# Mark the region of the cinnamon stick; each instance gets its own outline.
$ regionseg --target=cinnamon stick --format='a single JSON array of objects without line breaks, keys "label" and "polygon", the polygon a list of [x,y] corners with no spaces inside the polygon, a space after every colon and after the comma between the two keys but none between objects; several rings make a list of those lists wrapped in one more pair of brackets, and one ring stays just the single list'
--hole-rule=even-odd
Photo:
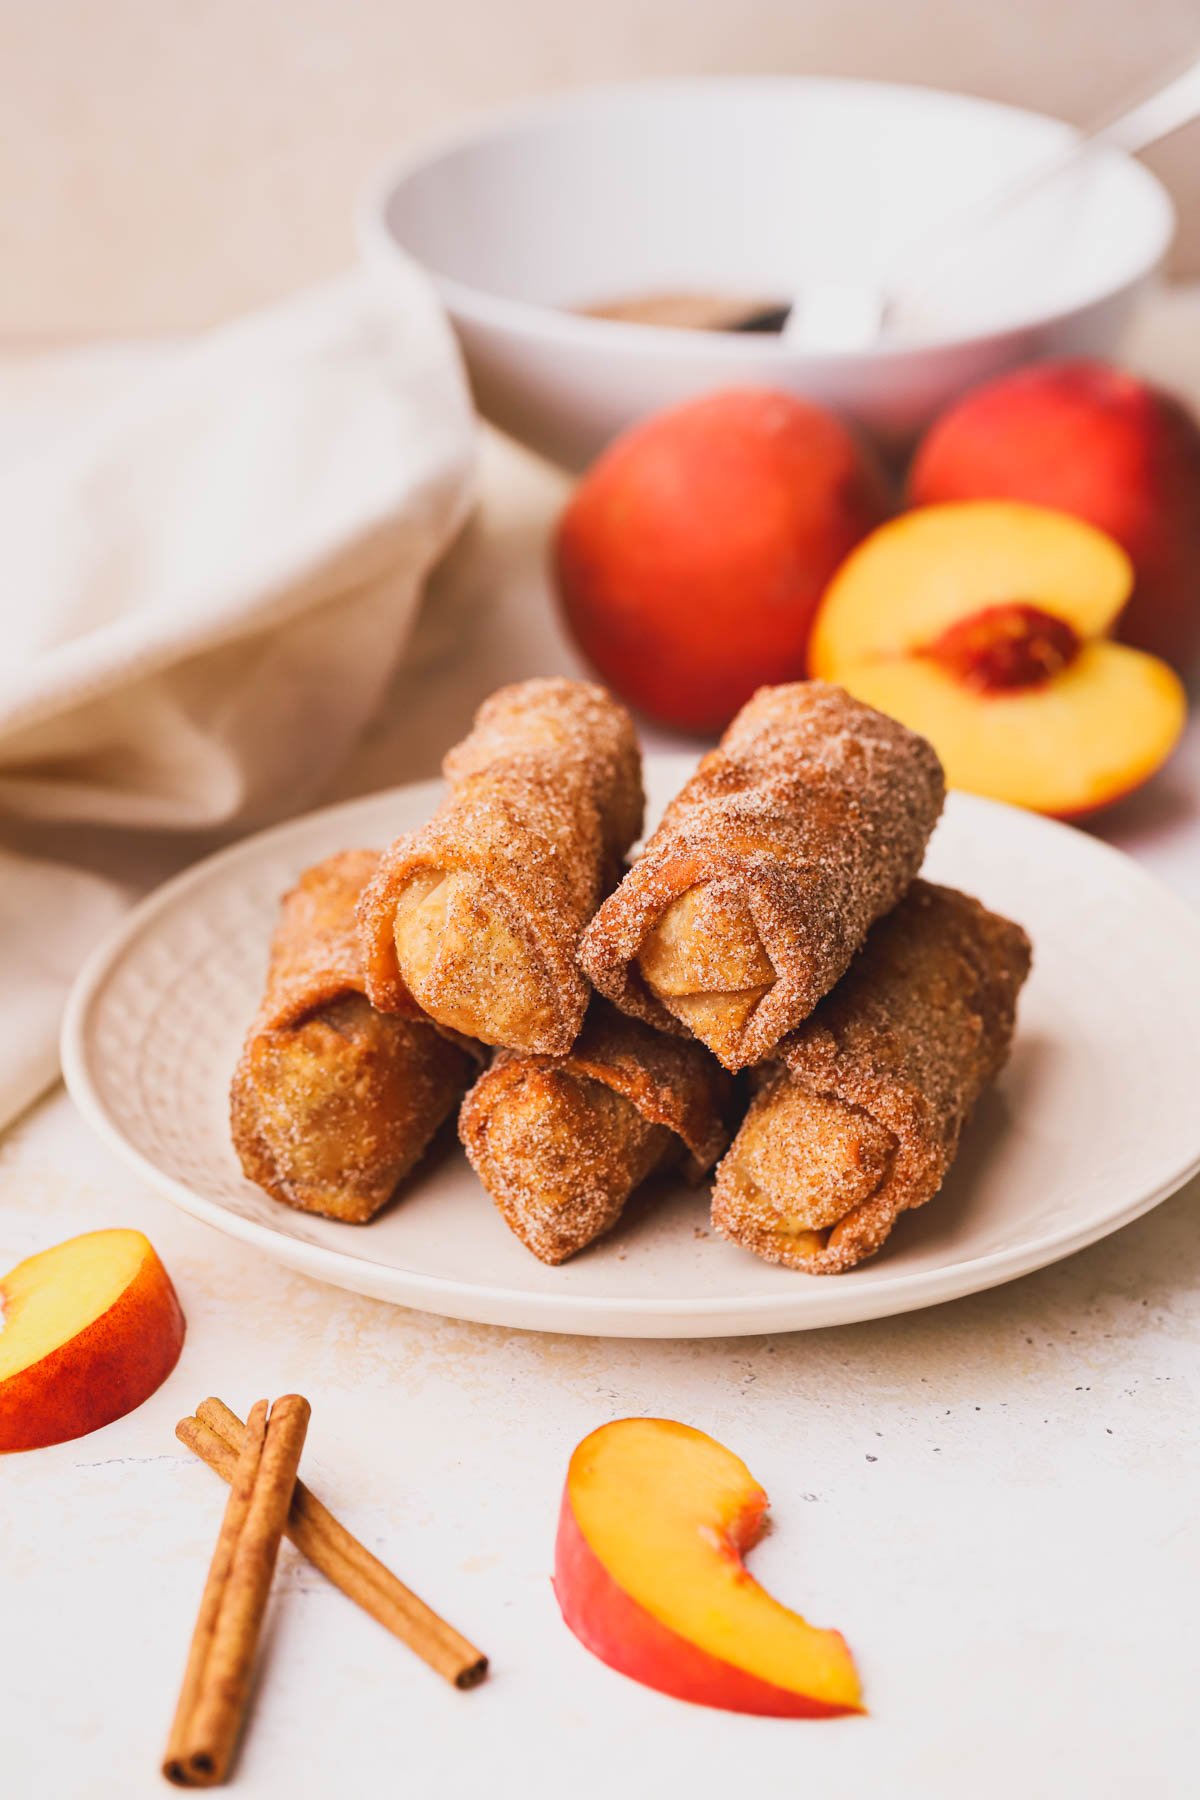
[{"label": "cinnamon stick", "polygon": [[[384,1564],[351,1535],[301,1480],[295,1481],[291,1506],[284,1528],[291,1541],[338,1588],[421,1657],[432,1668],[459,1689],[466,1690],[478,1685],[488,1673],[488,1658],[409,1589]],[[177,1437],[228,1482],[232,1480],[247,1427],[222,1401],[210,1397],[176,1427]]]},{"label": "cinnamon stick", "polygon": [[289,1509],[310,1412],[306,1399],[288,1394],[268,1410],[266,1400],[254,1404],[243,1432],[231,1474],[231,1490],[200,1606],[163,1768],[166,1778],[179,1786],[211,1786],[225,1781],[242,1728],[255,1656],[280,1541]]}]

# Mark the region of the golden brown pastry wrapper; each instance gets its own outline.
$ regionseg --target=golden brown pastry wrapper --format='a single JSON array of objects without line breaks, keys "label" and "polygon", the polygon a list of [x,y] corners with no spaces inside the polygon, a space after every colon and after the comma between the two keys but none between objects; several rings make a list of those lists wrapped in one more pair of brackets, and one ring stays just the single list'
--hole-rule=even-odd
[{"label": "golden brown pastry wrapper", "polygon": [[584,937],[580,960],[596,988],[625,1011],[667,1031],[693,1031],[732,1070],[765,1059],[842,976],[874,920],[894,906],[915,875],[944,800],[944,779],[936,754],[926,741],[835,687],[812,681],[758,690],[670,806],[641,858],[599,910]]},{"label": "golden brown pastry wrapper", "polygon": [[840,1273],[879,1250],[900,1213],[926,1203],[939,1190],[957,1152],[961,1130],[977,1098],[1003,1065],[1011,1045],[1018,992],[1030,968],[1030,942],[1022,930],[961,893],[918,880],[891,914],[877,924],[842,982],[780,1047],[780,1066],[768,1074],[716,1176],[712,1213],[717,1232],[764,1258],[813,1273]]},{"label": "golden brown pastry wrapper", "polygon": [[460,1112],[459,1133],[469,1159],[511,1229],[542,1261],[559,1263],[613,1227],[631,1193],[654,1168],[667,1161],[682,1161],[690,1179],[699,1179],[725,1147],[731,1083],[700,1045],[664,1036],[594,1000],[581,1035],[568,1055],[555,1057],[500,1051],[471,1089]]},{"label": "golden brown pastry wrapper", "polygon": [[615,879],[623,855],[640,831],[643,805],[640,759],[632,723],[626,711],[598,686],[564,679],[544,679],[503,688],[482,705],[470,735],[444,760],[451,791],[430,821],[391,846],[359,906],[368,995],[383,1012],[424,1013],[488,1043],[539,1053],[565,1053],[582,1024],[590,990],[577,964],[578,941],[601,896]]},{"label": "golden brown pastry wrapper", "polygon": [[381,1208],[416,1162],[480,1064],[481,1051],[426,1020],[384,1017],[367,1001],[355,909],[363,887],[380,862],[377,852],[344,852],[308,870],[285,899],[272,945],[266,992],[235,1073],[231,1096],[232,1137],[246,1176],[285,1204],[350,1222],[365,1222]]}]

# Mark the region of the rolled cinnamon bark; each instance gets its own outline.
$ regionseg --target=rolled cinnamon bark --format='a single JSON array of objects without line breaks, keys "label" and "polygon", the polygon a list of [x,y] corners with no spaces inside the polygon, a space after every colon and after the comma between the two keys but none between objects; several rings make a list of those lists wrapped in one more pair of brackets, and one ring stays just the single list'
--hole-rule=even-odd
[{"label": "rolled cinnamon bark", "polygon": [[309,1403],[300,1395],[285,1395],[268,1410],[265,1400],[251,1408],[232,1474],[231,1489],[201,1602],[162,1769],[167,1779],[180,1787],[210,1787],[226,1781],[248,1707],[254,1659],[263,1623],[279,1545],[289,1512],[310,1413]]},{"label": "rolled cinnamon bark", "polygon": [[[451,1684],[462,1691],[475,1687],[487,1676],[488,1658],[421,1600],[343,1526],[304,1483],[297,1478],[284,1531],[298,1549],[350,1599],[408,1645]],[[176,1426],[176,1437],[228,1482],[232,1481],[247,1427],[220,1399],[210,1396]]]},{"label": "rolled cinnamon bark", "polygon": [[962,1127],[978,1097],[1008,1057],[1018,993],[1030,967],[1031,949],[1025,932],[961,893],[918,880],[891,914],[877,924],[842,982],[780,1047],[780,1064],[768,1073],[733,1144],[718,1168],[711,1214],[718,1233],[765,1259],[819,1275],[843,1272],[880,1249],[900,1213],[928,1202],[940,1188],[957,1152]]},{"label": "rolled cinnamon bark", "polygon": [[613,1227],[632,1193],[655,1168],[678,1161],[692,1180],[699,1180],[724,1148],[731,1083],[699,1044],[665,1037],[595,1001],[573,1050],[561,1058],[501,1051],[469,1092],[460,1114],[459,1133],[469,1159],[511,1229],[534,1254],[547,1263],[559,1264]]},{"label": "rolled cinnamon bark", "polygon": [[234,1077],[231,1096],[232,1137],[246,1176],[285,1204],[348,1222],[366,1222],[378,1212],[418,1160],[480,1065],[482,1052],[427,1020],[383,1016],[367,1000],[355,911],[360,893],[380,862],[377,852],[344,852],[308,870],[285,899],[272,946],[266,992]]},{"label": "rolled cinnamon bark", "polygon": [[643,802],[639,754],[631,719],[599,686],[562,679],[541,679],[502,689],[482,705],[470,735],[444,760],[451,791],[430,822],[392,844],[359,907],[370,1000],[380,1010],[414,1015],[418,1011],[486,1043],[535,1053],[560,1054],[569,1049],[583,1021],[589,989],[576,963],[579,939],[601,896],[615,879],[622,857],[641,829]]},{"label": "rolled cinnamon bark", "polygon": [[597,913],[583,939],[581,962],[596,988],[625,1011],[663,1030],[692,1032],[731,1070],[763,1060],[841,977],[874,920],[894,906],[915,875],[944,800],[944,778],[936,754],[925,740],[833,686],[814,681],[758,690],[670,806],[640,859]]}]

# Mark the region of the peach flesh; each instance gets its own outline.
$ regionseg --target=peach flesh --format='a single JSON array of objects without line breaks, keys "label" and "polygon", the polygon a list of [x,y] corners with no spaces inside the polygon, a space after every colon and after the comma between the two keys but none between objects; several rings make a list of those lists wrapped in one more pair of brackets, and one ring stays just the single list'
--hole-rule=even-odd
[{"label": "peach flesh", "polygon": [[149,1397],[172,1371],[181,1352],[186,1324],[170,1279],[149,1242],[139,1232],[116,1230],[84,1234],[23,1261],[0,1282],[0,1453],[38,1448],[80,1437],[125,1415]]},{"label": "peach flesh", "polygon": [[945,764],[949,785],[1061,817],[1078,817],[1113,803],[1148,779],[1170,755],[1185,722],[1186,697],[1177,676],[1157,659],[1107,639],[1132,587],[1132,566],[1121,546],[1078,518],[1022,502],[970,500],[922,507],[878,529],[846,561],[825,596],[813,635],[814,672],[928,737]]},{"label": "peach flesh", "polygon": [[951,624],[922,652],[941,664],[966,685],[984,694],[1044,685],[1077,659],[1082,641],[1072,625],[1031,602],[1018,601],[987,606]]},{"label": "peach flesh", "polygon": [[614,1582],[586,1541],[564,1493],[556,1549],[554,1587],[565,1621],[587,1649],[613,1669],[675,1698],[728,1711],[783,1718],[826,1718],[854,1712],[853,1706],[825,1702],[776,1686],[709,1654],[648,1614]]},{"label": "peach flesh", "polygon": [[1148,779],[1167,759],[1183,727],[1186,705],[1183,687],[1166,664],[1139,651],[1101,639],[1084,643],[1076,660],[1045,685],[978,694],[929,657],[915,656],[861,663],[840,673],[845,685],[859,698],[928,736],[943,760],[950,785],[1061,818],[1078,818],[1113,803]]},{"label": "peach flesh", "polygon": [[1047,509],[1015,502],[964,502],[919,508],[880,527],[849,556],[826,591],[814,628],[810,671],[817,677],[838,682],[842,671],[863,661],[918,654],[961,619],[997,604],[1028,602],[1069,625],[1084,640],[1108,633],[1129,595],[1133,569],[1121,548],[1090,525]]},{"label": "peach flesh", "polygon": [[621,1419],[601,1427],[575,1448],[568,1471],[556,1550],[555,1589],[566,1624],[602,1661],[650,1687],[702,1704],[779,1716],[824,1716],[862,1710],[859,1680],[842,1634],[813,1626],[761,1588],[743,1564],[743,1555],[761,1536],[767,1496],[738,1457],[705,1433],[672,1420]]}]

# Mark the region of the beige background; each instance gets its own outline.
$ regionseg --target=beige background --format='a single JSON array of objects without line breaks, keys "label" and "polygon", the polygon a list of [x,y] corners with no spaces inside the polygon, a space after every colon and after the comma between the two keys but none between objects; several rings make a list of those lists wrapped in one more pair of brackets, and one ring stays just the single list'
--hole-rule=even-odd
[{"label": "beige background", "polygon": [[[0,223],[3,234],[0,337],[9,341],[161,330],[204,324],[340,267],[353,254],[348,210],[359,184],[382,159],[423,134],[519,96],[636,73],[798,71],[868,75],[951,86],[1083,119],[1200,43],[1199,0],[489,0],[12,0],[0,0]],[[1176,266],[1200,271],[1200,130],[1181,133],[1149,160],[1171,182],[1186,219]]]}]

